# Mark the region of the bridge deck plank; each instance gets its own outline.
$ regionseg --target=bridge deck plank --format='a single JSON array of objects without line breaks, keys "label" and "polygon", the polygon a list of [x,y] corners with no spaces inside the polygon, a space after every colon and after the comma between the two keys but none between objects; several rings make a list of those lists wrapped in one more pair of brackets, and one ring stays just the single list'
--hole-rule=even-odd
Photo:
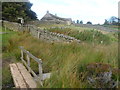
[{"label": "bridge deck plank", "polygon": [[37,86],[36,82],[33,80],[33,78],[27,70],[23,65],[22,63],[15,63],[17,64],[14,63],[12,64],[10,64],[10,68],[14,83],[16,88],[36,88]]},{"label": "bridge deck plank", "polygon": [[24,79],[27,84],[29,88],[36,88],[37,86],[37,85],[33,78],[27,70],[23,65],[22,63],[17,63],[17,65],[21,73],[24,78]]},{"label": "bridge deck plank", "polygon": [[13,79],[14,83],[16,88],[27,88],[27,87],[22,76],[21,75],[19,69],[18,69],[16,64],[10,64],[10,68]]}]

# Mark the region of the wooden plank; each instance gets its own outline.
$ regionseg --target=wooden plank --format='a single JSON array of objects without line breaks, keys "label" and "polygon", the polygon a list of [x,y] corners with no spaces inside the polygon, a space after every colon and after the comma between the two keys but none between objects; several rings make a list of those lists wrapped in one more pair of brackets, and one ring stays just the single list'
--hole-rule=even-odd
[{"label": "wooden plank", "polygon": [[16,64],[10,64],[10,68],[13,79],[14,83],[16,88],[27,88],[27,87],[22,76],[21,75],[18,68],[17,68]]},{"label": "wooden plank", "polygon": [[[30,58],[28,54],[27,56],[27,63],[30,68]],[[30,69],[27,70],[30,72]]]},{"label": "wooden plank", "polygon": [[38,77],[37,76],[34,72],[27,64],[24,59],[22,59],[23,63],[24,63],[28,70],[30,70],[30,71],[33,75],[34,77]]},{"label": "wooden plank", "polygon": [[43,80],[44,80],[48,78],[50,78],[51,74],[52,73],[46,73],[44,74],[43,75],[42,81]]},{"label": "wooden plank", "polygon": [[43,74],[42,73],[42,66],[43,65],[39,64],[39,76],[42,81]]},{"label": "wooden plank", "polygon": [[42,60],[34,56],[26,50],[21,46],[20,48],[23,52],[27,54],[33,59],[37,62],[42,64]]},{"label": "wooden plank", "polygon": [[23,51],[21,49],[21,58],[23,58]]},{"label": "wooden plank", "polygon": [[40,83],[42,87],[43,85],[42,80],[43,76],[42,71],[42,66],[43,65],[39,64],[39,73]]},{"label": "wooden plank", "polygon": [[27,70],[23,65],[22,63],[17,63],[18,68],[20,71],[25,81],[29,88],[36,88],[37,86],[37,85],[33,78]]},{"label": "wooden plank", "polygon": [[[42,60],[32,55],[29,51],[25,50],[22,46],[20,46],[21,52],[22,52],[26,53],[27,55],[27,63],[23,58],[22,59],[23,55],[21,55],[21,59],[29,71],[30,72],[31,72],[34,77],[35,77],[38,82],[39,80],[39,82],[43,87],[42,80],[42,75],[43,77],[42,72]],[[39,78],[30,67],[30,58],[34,59],[39,65]],[[22,53],[20,53],[22,54],[24,53]]]},{"label": "wooden plank", "polygon": [[22,60],[25,65],[30,71],[32,74],[36,79],[36,81],[38,81],[41,85],[42,87],[43,85],[41,79],[37,76],[35,72],[28,66],[24,59],[22,59]]}]

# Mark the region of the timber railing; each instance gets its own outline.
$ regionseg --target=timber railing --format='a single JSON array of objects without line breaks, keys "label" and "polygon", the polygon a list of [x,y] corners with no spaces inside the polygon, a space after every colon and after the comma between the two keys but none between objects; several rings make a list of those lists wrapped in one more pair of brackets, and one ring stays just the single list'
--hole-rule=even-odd
[{"label": "timber railing", "polygon": [[[42,60],[32,55],[29,51],[25,50],[22,46],[20,46],[21,52],[21,59],[23,63],[24,63],[28,70],[36,79],[41,85],[42,87],[43,85],[42,81],[43,79],[42,66]],[[39,75],[38,75],[31,69],[30,64],[30,60],[31,58],[37,62],[39,67],[38,70],[39,68]],[[28,60],[25,60],[25,55],[26,57],[26,59]],[[28,56],[26,56],[26,55],[27,55]],[[26,61],[27,61],[27,62],[26,63]]]}]

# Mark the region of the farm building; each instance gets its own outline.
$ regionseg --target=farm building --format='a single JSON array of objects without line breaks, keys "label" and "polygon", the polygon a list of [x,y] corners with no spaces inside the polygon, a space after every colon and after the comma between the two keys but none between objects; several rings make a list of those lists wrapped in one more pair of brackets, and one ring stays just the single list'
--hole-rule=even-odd
[{"label": "farm building", "polygon": [[50,13],[49,12],[48,10],[47,12],[43,17],[41,20],[43,22],[53,23],[60,24],[64,24],[71,25],[72,23],[72,19],[70,18],[62,18],[57,16]]}]

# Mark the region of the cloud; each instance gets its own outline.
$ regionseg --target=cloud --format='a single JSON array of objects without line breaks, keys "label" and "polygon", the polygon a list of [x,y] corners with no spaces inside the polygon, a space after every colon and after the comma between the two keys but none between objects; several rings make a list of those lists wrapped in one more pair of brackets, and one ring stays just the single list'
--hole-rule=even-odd
[{"label": "cloud", "polygon": [[97,24],[98,23],[103,23],[104,21],[104,19],[106,19],[112,16],[118,16],[118,9],[117,11],[118,5],[118,1],[120,0],[116,1],[118,0],[31,0],[29,1],[33,3],[32,11],[33,9],[37,14],[39,19],[41,19],[43,17],[47,10],[49,10],[51,14],[56,14],[61,17],[73,18],[71,19],[76,20],[82,20],[86,23],[88,21],[92,21],[92,22]]}]

